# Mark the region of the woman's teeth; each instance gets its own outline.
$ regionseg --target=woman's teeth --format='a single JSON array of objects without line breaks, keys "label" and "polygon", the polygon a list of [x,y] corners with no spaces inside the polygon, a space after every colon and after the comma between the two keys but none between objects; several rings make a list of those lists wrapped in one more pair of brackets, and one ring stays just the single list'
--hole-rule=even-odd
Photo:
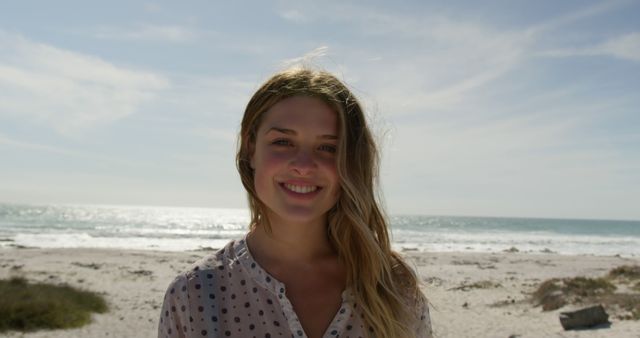
[{"label": "woman's teeth", "polygon": [[285,183],[284,185],[287,189],[295,192],[304,194],[309,193],[315,191],[319,187],[315,186],[300,186],[296,185],[288,184]]}]

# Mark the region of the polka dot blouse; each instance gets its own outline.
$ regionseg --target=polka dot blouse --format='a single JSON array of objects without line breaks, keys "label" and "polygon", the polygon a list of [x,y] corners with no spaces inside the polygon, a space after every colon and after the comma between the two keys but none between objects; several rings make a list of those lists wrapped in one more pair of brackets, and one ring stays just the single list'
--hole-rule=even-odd
[{"label": "polka dot blouse", "polygon": [[[203,258],[188,271],[179,275],[168,287],[162,308],[158,331],[158,338],[173,337],[293,337],[307,337],[290,302],[287,297],[285,285],[263,270],[252,257],[246,244],[245,239],[233,241],[217,252]],[[367,329],[348,289],[342,293],[342,305],[322,337],[364,337]],[[431,327],[427,305],[419,309],[421,316],[421,323],[414,329],[418,337],[431,337]]]}]

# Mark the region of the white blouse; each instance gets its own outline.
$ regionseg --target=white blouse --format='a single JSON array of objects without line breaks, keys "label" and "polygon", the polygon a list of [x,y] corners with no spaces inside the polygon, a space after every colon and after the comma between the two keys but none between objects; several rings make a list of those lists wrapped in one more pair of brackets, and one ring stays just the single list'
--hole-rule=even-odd
[{"label": "white blouse", "polygon": [[[158,337],[272,337],[307,337],[289,300],[286,295],[286,286],[268,273],[253,259],[246,244],[245,239],[232,241],[216,253],[208,255],[193,265],[190,270],[177,276],[167,289],[164,300],[158,330]],[[345,337],[363,337],[369,328],[365,328],[362,315],[350,292],[347,288],[342,294],[342,304],[322,338]],[[418,337],[431,337],[431,328],[428,307],[425,303],[421,309],[417,309],[421,315],[421,320],[418,326],[414,328]]]}]

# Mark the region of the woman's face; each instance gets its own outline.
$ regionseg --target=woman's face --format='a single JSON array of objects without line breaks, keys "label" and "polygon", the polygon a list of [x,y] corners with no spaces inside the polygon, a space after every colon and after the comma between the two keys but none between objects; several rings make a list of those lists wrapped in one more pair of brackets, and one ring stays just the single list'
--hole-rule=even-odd
[{"label": "woman's face", "polygon": [[272,223],[280,221],[299,223],[326,222],[326,213],[336,204],[339,193],[339,183],[336,166],[336,155],[338,130],[336,113],[320,99],[300,96],[288,98],[278,102],[266,112],[257,131],[255,148],[251,160],[251,166],[254,170],[255,189],[258,197],[269,209],[269,218]]}]

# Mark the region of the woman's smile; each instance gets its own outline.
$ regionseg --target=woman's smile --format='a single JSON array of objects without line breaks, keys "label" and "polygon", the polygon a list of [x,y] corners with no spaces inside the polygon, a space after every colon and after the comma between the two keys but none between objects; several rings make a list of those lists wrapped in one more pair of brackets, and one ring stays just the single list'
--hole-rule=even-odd
[{"label": "woman's smile", "polygon": [[308,194],[317,191],[320,187],[313,185],[296,185],[288,183],[282,183],[281,185],[286,188],[286,189],[299,194]]},{"label": "woman's smile", "polygon": [[314,185],[296,185],[288,183],[281,183],[279,184],[286,195],[291,198],[298,201],[306,201],[313,200],[321,192],[322,188],[318,186]]}]

